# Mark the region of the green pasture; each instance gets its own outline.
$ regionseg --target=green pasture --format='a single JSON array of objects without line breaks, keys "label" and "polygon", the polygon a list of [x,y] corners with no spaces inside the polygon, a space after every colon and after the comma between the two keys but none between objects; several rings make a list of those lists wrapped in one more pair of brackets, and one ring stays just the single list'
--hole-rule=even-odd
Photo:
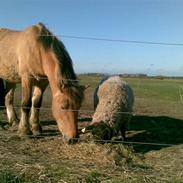
[{"label": "green pasture", "polygon": [[123,79],[125,80],[131,85],[135,92],[135,95],[139,98],[143,98],[155,100],[166,101],[178,102],[180,98],[179,97],[179,88],[183,87],[183,80],[163,79],[165,80],[151,79],[150,78],[144,79],[137,78],[133,79],[127,78],[128,79]]},{"label": "green pasture", "polygon": [[[121,78],[124,80],[129,83],[129,84],[132,88],[134,92],[135,97],[135,101],[134,112],[138,114],[148,115],[159,116],[169,116],[179,118],[183,118],[183,112],[182,114],[183,104],[183,79],[169,79],[141,78]],[[86,85],[89,83],[90,87],[86,93],[86,102],[89,108],[92,107],[92,97],[94,89],[97,85],[101,77],[87,76],[80,76],[81,82]],[[84,102],[84,106],[86,107],[85,104]]]}]

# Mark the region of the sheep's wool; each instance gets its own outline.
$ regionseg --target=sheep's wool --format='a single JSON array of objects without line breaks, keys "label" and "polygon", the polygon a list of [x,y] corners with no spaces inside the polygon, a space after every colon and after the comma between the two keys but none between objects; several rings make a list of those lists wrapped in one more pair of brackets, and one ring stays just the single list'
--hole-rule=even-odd
[{"label": "sheep's wool", "polygon": [[125,81],[121,80],[119,76],[113,76],[106,78],[101,81],[95,91],[94,96],[94,102],[95,112],[93,116],[92,123],[92,124],[97,123],[103,122],[110,126],[112,128],[116,128],[121,125],[117,123],[124,123],[126,119],[126,116],[130,117],[129,116],[132,111],[134,101],[134,97],[132,89],[130,87]]}]

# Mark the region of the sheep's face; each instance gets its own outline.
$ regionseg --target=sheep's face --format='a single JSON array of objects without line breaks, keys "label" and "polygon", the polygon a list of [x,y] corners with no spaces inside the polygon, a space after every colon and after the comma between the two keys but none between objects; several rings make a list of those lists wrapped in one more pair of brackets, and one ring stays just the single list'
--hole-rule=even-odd
[{"label": "sheep's face", "polygon": [[87,128],[89,131],[90,129],[94,139],[99,141],[102,140],[102,141],[109,140],[111,139],[113,135],[113,131],[112,128],[109,127],[106,123],[102,122],[97,122],[99,123],[95,123],[88,127]]}]

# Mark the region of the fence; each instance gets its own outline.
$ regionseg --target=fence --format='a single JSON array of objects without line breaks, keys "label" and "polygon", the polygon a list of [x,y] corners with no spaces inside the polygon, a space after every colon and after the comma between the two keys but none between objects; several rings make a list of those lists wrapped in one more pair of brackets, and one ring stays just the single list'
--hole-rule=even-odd
[{"label": "fence", "polygon": [[[133,144],[149,145],[158,146],[168,146],[177,145],[172,143],[171,144],[169,143],[149,142],[144,142],[146,141],[141,142],[131,141],[125,141],[107,140],[108,141],[102,140],[96,140],[96,142],[97,142],[101,141],[99,142],[103,143],[105,142],[110,143]],[[64,111],[77,111],[84,114],[90,114],[90,117],[95,111],[90,109],[71,110],[65,110],[61,109]],[[145,115],[148,113],[144,113],[126,112],[117,112],[118,115],[118,113],[125,114],[130,114],[135,117],[136,116],[141,115]],[[51,106],[49,107],[45,107],[37,108],[44,112],[48,112],[49,110],[51,113]],[[44,136],[40,135],[39,138],[44,137],[48,135],[50,135],[51,136],[61,134],[58,132],[50,134],[52,133],[45,134],[44,132]],[[18,110],[22,107],[17,105],[13,107],[16,110]],[[180,99],[182,102],[181,97],[181,89],[183,88],[179,88],[179,91]],[[1,122],[5,123],[3,125],[8,121],[4,119],[1,119]],[[82,139],[77,139],[75,140],[82,141],[86,141]],[[38,78],[41,79],[46,79],[48,78],[42,77]],[[5,108],[5,106],[0,106],[0,108]],[[94,81],[95,84],[99,83],[97,82],[99,81]],[[29,137],[33,137],[36,138],[36,137],[32,135]],[[102,113],[104,111],[96,111]],[[74,81],[81,81],[79,80],[71,80]],[[110,82],[112,84],[116,82]],[[139,83],[138,86],[139,87],[140,87]],[[48,138],[47,136],[46,138]],[[52,136],[51,138],[53,138]]]},{"label": "fence", "polygon": [[[16,171],[18,176],[23,176],[28,174],[32,177],[36,177],[43,182],[67,182],[77,176],[77,182],[87,182],[87,181],[82,178],[90,175],[88,182],[107,182],[112,177],[118,178],[123,175],[131,182],[134,176],[134,172],[142,174],[139,180],[146,182],[152,182],[156,180],[160,182],[169,180],[168,176],[173,175],[181,180],[183,178],[181,166],[180,165],[182,157],[177,156],[182,153],[181,148],[176,147],[175,145],[183,143],[182,129],[182,120],[175,119],[175,121],[167,118],[165,122],[161,124],[156,122],[153,117],[149,117],[148,121],[153,129],[150,133],[152,133],[148,141],[143,140],[150,134],[143,131],[139,133],[145,134],[140,141],[133,141],[129,140],[125,141],[113,140],[91,140],[79,138],[75,139],[80,142],[73,146],[63,145],[59,130],[52,131],[54,130],[47,131],[37,137],[30,135],[30,139],[21,140],[16,137],[16,132],[11,132],[11,130],[6,130],[6,124],[7,120],[3,119],[1,121],[5,130],[0,131],[0,161],[1,159],[0,169],[6,169]],[[150,150],[159,149],[170,146],[175,146],[175,150],[170,149],[166,154],[160,155],[156,158],[152,155],[149,159],[149,162],[152,157],[152,162],[155,161],[152,167],[157,169],[159,174],[152,175],[152,168],[146,167],[146,163],[142,162],[140,163],[135,160],[139,158],[133,150],[133,148],[137,145],[146,150],[147,147],[151,147]],[[118,40],[119,42],[136,43],[141,44],[156,44],[172,46],[182,46],[182,44],[163,43],[139,42],[134,41]],[[176,101],[182,102],[182,88],[178,82],[178,87],[176,86],[178,100]],[[82,109],[77,111],[91,116],[95,110],[86,109]],[[51,106],[39,108],[45,113],[51,112]],[[163,139],[166,142],[172,142],[170,143],[163,143],[163,141],[158,141],[158,135],[163,136],[168,139]],[[129,113],[138,118],[138,115],[147,115],[147,112],[138,113]],[[166,159],[163,166],[161,163],[161,168],[157,168],[157,164],[162,160]],[[167,173],[161,174],[163,169],[173,170]],[[124,149],[123,144],[127,144],[132,150]],[[177,152],[176,157],[171,156],[173,151],[174,150]],[[15,104],[14,109],[19,110],[20,106]],[[141,89],[141,83],[139,79],[138,89]],[[129,165],[128,167],[123,162],[124,158]],[[68,171],[70,175],[65,175],[63,171]],[[148,99],[153,103],[153,97]],[[37,77],[38,80],[47,78]],[[91,39],[99,41],[100,39],[97,38]],[[174,166],[176,165],[176,169],[170,169]],[[161,130],[163,125],[167,127]],[[98,142],[105,145],[97,145]],[[179,164],[181,171],[177,169]],[[107,41],[117,41],[117,40],[104,40]],[[160,107],[158,102],[156,108]],[[166,113],[170,115],[170,110]],[[170,130],[175,127],[174,131]],[[172,138],[168,141],[169,136]],[[168,99],[166,103],[170,103]],[[0,106],[0,108],[4,108],[4,106]],[[180,109],[179,107],[174,110]],[[166,131],[167,128],[170,132]],[[145,131],[148,128],[144,128]],[[139,107],[144,107],[143,105]]]}]

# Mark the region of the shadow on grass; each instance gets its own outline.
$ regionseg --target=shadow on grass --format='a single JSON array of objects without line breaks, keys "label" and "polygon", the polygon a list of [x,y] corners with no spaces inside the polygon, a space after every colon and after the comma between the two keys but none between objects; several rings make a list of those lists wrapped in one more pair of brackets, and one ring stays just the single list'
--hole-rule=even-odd
[{"label": "shadow on grass", "polygon": [[[41,134],[35,137],[32,138],[43,138],[49,136],[60,136],[61,134],[58,129],[57,126],[57,125],[56,121],[52,120],[47,120],[49,121],[42,121],[40,122],[42,127],[44,128]],[[87,126],[88,126],[92,119],[93,118],[86,117],[88,118],[79,118],[78,121],[78,129],[80,133],[81,129]],[[53,127],[54,126],[56,127]]]},{"label": "shadow on grass", "polygon": [[42,121],[40,122],[42,126],[47,126],[54,125],[58,125],[55,123],[57,122],[53,120],[50,120],[46,121]]},{"label": "shadow on grass", "polygon": [[[151,116],[134,116],[131,120],[127,137],[127,141],[150,143],[157,143],[157,145],[143,144],[133,144],[133,146],[135,151],[144,153],[153,150],[158,150],[165,147],[173,145],[182,144],[183,142],[183,120],[178,119],[165,116],[159,116],[155,117]],[[162,145],[160,144],[170,144],[168,145]]]},{"label": "shadow on grass", "polygon": [[92,118],[88,117],[84,118],[79,118],[78,121],[81,122],[91,122],[92,120]]},{"label": "shadow on grass", "polygon": [[38,138],[53,137],[60,136],[61,134],[58,129],[57,126],[56,122],[53,120],[50,120],[46,121],[41,121],[40,123],[42,127],[42,131],[40,135],[36,135],[35,137],[33,134],[32,138]]}]

